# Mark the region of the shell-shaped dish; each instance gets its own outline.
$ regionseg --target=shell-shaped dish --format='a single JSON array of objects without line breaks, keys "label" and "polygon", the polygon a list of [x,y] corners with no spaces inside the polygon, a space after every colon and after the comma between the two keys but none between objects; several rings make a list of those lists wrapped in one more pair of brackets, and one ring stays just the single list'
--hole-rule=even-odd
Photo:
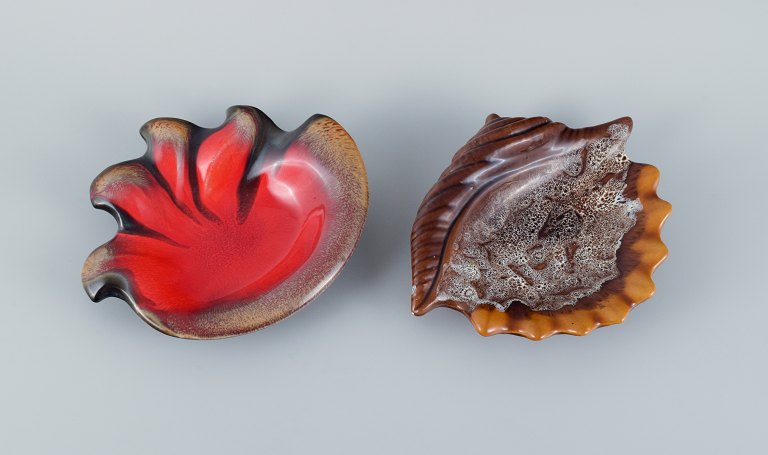
[{"label": "shell-shaped dish", "polygon": [[297,311],[326,288],[351,256],[362,231],[368,207],[367,179],[363,162],[354,141],[340,125],[328,117],[315,115],[293,132],[281,131],[264,113],[250,106],[230,107],[225,124],[209,130],[179,119],[161,118],[146,123],[140,131],[148,146],[145,156],[106,168],[91,184],[91,200],[94,207],[108,211],[116,218],[119,230],[114,238],[89,255],[82,270],[82,282],[90,298],[96,302],[112,295],[127,301],[140,317],[159,331],[176,337],[204,339],[232,336],[265,327]]},{"label": "shell-shaped dish", "polygon": [[591,128],[572,129],[543,117],[527,118],[502,118],[492,113],[478,133],[454,155],[452,162],[422,201],[412,231],[412,312],[418,317],[437,307],[448,307],[463,313],[481,335],[514,334],[537,340],[559,333],[583,336],[598,327],[623,322],[630,310],[655,292],[651,274],[668,253],[659,232],[672,207],[655,194],[660,172],[653,166],[629,161],[623,150],[633,125],[628,117]]}]

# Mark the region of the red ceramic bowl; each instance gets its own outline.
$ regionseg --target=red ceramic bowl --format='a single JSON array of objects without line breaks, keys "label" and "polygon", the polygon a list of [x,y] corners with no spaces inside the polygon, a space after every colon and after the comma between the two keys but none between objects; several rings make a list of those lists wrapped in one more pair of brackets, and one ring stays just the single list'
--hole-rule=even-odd
[{"label": "red ceramic bowl", "polygon": [[250,106],[230,107],[225,124],[209,130],[179,119],[162,118],[149,121],[140,131],[148,146],[145,156],[109,167],[95,179],[90,189],[93,206],[108,211],[118,220],[118,234],[87,257],[82,274],[83,285],[94,302],[112,296],[126,300],[141,318],[163,333],[184,338],[219,338],[245,333],[271,324],[297,311],[326,288],[346,263],[355,248],[366,220],[368,200],[367,179],[363,161],[353,140],[339,124],[327,117],[316,114],[293,132],[281,131],[264,113]]}]

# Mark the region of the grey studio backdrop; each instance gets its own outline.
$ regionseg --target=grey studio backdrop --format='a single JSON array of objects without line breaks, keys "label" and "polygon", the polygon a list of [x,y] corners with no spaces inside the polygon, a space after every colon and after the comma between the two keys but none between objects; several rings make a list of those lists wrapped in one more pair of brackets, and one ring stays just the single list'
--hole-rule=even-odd
[{"label": "grey studio backdrop", "polygon": [[[558,2],[162,1],[5,2],[0,13],[0,122],[2,126],[0,376],[0,452],[5,454],[268,453],[573,453],[765,453],[766,361],[766,174],[766,2],[754,1],[705,2],[601,1]],[[80,267],[88,253],[115,233],[113,218],[90,207],[87,186],[107,165],[143,154],[138,128],[149,118],[174,115],[208,127],[222,123],[227,106],[248,103],[265,110],[283,129],[293,129],[315,112],[337,119],[357,141],[370,174],[370,216],[359,248],[334,285],[301,312],[260,332],[209,343],[168,338],[143,323],[118,299],[91,304],[80,286]],[[661,168],[660,195],[675,207],[662,235],[672,254],[656,273],[657,295],[634,310],[623,325],[600,329],[586,337],[557,336],[537,343],[513,336],[480,337],[460,314],[441,308],[420,319],[410,315],[409,229],[422,197],[460,146],[480,127],[489,112],[512,116],[544,115],[577,128],[632,115],[636,126],[626,149],[631,159]]]}]

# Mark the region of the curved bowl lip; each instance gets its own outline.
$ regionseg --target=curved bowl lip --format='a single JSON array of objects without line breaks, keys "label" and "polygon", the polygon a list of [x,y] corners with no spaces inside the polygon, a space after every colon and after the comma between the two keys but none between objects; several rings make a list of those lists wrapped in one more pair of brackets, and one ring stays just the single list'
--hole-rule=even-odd
[{"label": "curved bowl lip", "polygon": [[661,238],[661,230],[672,209],[671,204],[659,197],[656,191],[660,175],[659,169],[652,165],[632,162],[639,167],[636,184],[638,197],[643,205],[645,224],[637,225],[631,230],[642,229],[642,233],[635,241],[627,246],[640,257],[637,265],[617,278],[625,280],[624,290],[628,293],[610,293],[592,308],[575,310],[571,312],[530,312],[532,319],[525,320],[513,319],[507,313],[485,305],[479,305],[473,311],[463,303],[452,301],[442,301],[411,309],[414,315],[421,316],[438,307],[446,307],[464,314],[479,334],[485,336],[508,334],[524,337],[535,341],[544,339],[557,334],[580,336],[586,335],[597,328],[622,323],[634,307],[651,297],[655,292],[652,274],[668,255],[669,250]]},{"label": "curved bowl lip", "polygon": [[[293,315],[323,294],[335,281],[343,271],[359,245],[368,217],[369,191],[365,192],[365,212],[363,216],[362,224],[359,230],[352,249],[350,253],[340,265],[337,271],[330,276],[326,283],[300,305],[296,307],[281,318],[273,320],[265,324],[244,330],[216,336],[197,336],[187,333],[182,334],[174,331],[159,321],[153,313],[140,307],[131,294],[122,290],[117,295],[110,295],[126,302],[133,311],[148,325],[159,332],[172,337],[187,340],[219,340],[238,336],[261,330],[284,320]],[[90,299],[97,303],[107,297],[91,297],[91,292],[84,286]],[[365,168],[361,168],[362,174],[367,179]]]},{"label": "curved bowl lip", "polygon": [[[324,283],[320,286],[299,305],[292,308],[280,317],[243,330],[233,330],[223,334],[199,336],[188,332],[178,332],[165,324],[152,312],[140,306],[129,289],[131,284],[122,275],[111,280],[121,281],[120,285],[101,285],[96,289],[89,286],[90,282],[83,277],[82,284],[90,300],[97,303],[109,297],[114,297],[124,301],[144,322],[157,331],[172,337],[190,340],[213,340],[229,338],[257,331],[270,326],[291,316],[319,297],[339,276],[357,249],[367,223],[370,198],[370,192],[366,167],[358,146],[354,139],[341,125],[332,118],[323,114],[313,114],[295,130],[286,133],[292,133],[300,131],[317,119],[326,118],[339,126],[359,157],[359,165],[355,170],[359,175],[358,177],[363,184],[363,195],[361,207],[362,217],[349,253],[339,264],[335,271],[328,276]],[[201,127],[185,120],[173,117],[160,117],[144,123],[140,130],[143,138],[146,126],[151,122],[162,120],[183,123],[202,130],[217,130],[225,126],[235,112],[239,110],[250,110],[261,115],[276,128],[271,119],[259,109],[249,105],[236,105],[226,109],[226,118],[222,124],[211,128]],[[114,217],[118,224],[118,233],[122,229],[121,218],[109,208],[110,204],[97,205],[92,199],[93,208],[106,211]],[[112,238],[95,249],[89,254],[83,267],[84,272],[94,253],[110,245],[117,236],[117,232]],[[94,183],[105,172],[112,167],[129,162],[140,162],[146,155],[141,157],[110,166],[103,171],[95,178]]]}]

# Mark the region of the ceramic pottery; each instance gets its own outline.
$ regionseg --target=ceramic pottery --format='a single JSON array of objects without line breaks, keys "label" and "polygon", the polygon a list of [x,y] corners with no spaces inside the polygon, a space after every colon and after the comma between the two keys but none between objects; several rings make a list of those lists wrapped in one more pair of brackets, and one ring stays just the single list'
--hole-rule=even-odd
[{"label": "ceramic pottery", "polygon": [[420,316],[437,307],[448,307],[463,313],[481,335],[514,334],[537,340],[559,333],[583,336],[598,327],[622,322],[632,308],[655,293],[651,274],[668,253],[660,238],[660,229],[672,206],[655,195],[659,172],[654,166],[630,162],[623,151],[633,124],[628,117],[590,128],[572,129],[544,118],[502,118],[492,113],[477,134],[458,151],[420,206],[412,231],[412,313]]},{"label": "ceramic pottery", "polygon": [[186,338],[218,338],[241,334],[267,326],[299,310],[327,287],[350,257],[363,229],[368,203],[367,179],[362,159],[352,138],[336,121],[316,114],[293,132],[281,131],[265,114],[251,106],[230,107],[224,125],[214,129],[202,128],[182,120],[167,118],[153,119],[140,129],[148,147],[145,156],[108,167],[92,182],[90,194],[93,206],[113,214],[119,229],[114,239],[96,249],[86,260],[82,273],[83,286],[94,302],[112,296],[125,300],[145,322],[165,334]]}]

